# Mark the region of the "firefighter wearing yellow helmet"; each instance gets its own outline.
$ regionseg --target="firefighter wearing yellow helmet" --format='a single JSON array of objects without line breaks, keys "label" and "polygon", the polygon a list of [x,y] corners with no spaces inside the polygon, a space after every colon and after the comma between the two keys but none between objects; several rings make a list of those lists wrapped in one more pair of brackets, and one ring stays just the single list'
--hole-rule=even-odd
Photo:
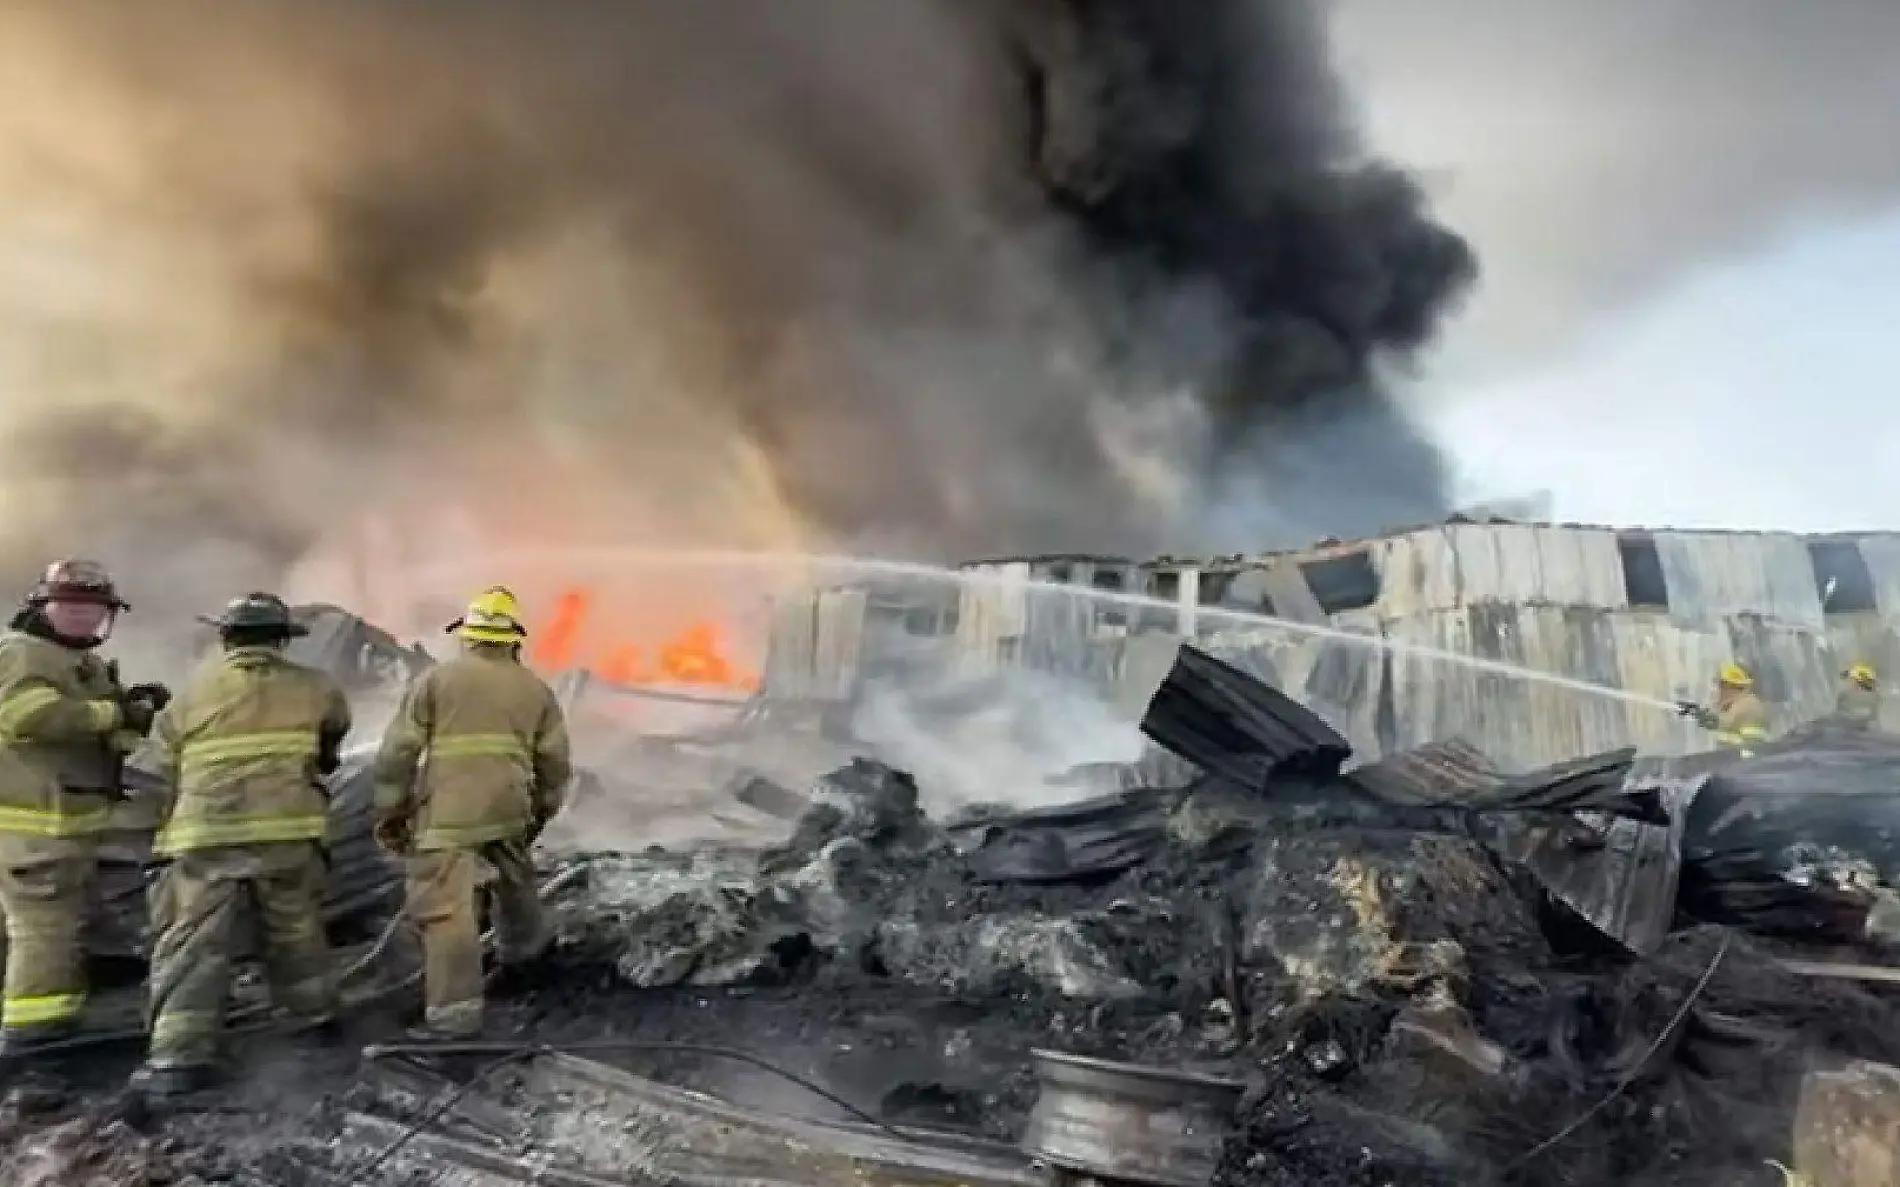
[{"label": "firefighter wearing yellow helmet", "polygon": [[484,993],[476,897],[479,883],[492,883],[502,980],[525,986],[551,942],[534,880],[529,848],[559,807],[572,771],[565,717],[552,690],[519,660],[525,632],[519,603],[510,591],[497,586],[478,595],[446,630],[460,637],[463,653],[412,680],[374,762],[376,833],[382,845],[406,858],[406,908],[422,930],[425,961],[425,1037],[466,1037],[481,1031]]},{"label": "firefighter wearing yellow helmet", "polygon": [[254,905],[274,1004],[309,1023],[328,1023],[335,1009],[321,909],[328,796],[322,778],[336,771],[352,718],[343,691],[329,675],[289,660],[284,647],[307,631],[280,597],[259,591],[233,600],[215,620],[223,650],[204,664],[154,723],[151,762],[160,779],[160,827],[153,851],[169,861],[151,895],[154,940],[150,980],[152,1024],[147,1061],[134,1086],[157,1097],[192,1092],[211,1080],[228,997],[235,930],[247,904]]},{"label": "firefighter wearing yellow helmet", "polygon": [[1686,702],[1681,705],[1682,713],[1713,733],[1719,745],[1735,750],[1742,757],[1752,756],[1754,746],[1768,737],[1766,706],[1755,693],[1753,676],[1737,662],[1723,664],[1717,675],[1713,707]]},{"label": "firefighter wearing yellow helmet", "polygon": [[0,639],[0,904],[7,938],[3,998],[0,1002],[0,1051],[13,1056],[66,1037],[76,1025],[87,998],[81,935],[95,873],[98,836],[108,829],[111,805],[122,795],[123,761],[170,697],[162,685],[121,686],[115,666],[95,654],[127,607],[106,570],[94,561],[66,560],[49,564]]},{"label": "firefighter wearing yellow helmet", "polygon": [[1835,714],[1838,722],[1847,727],[1862,730],[1872,729],[1878,724],[1880,705],[1877,674],[1871,665],[1863,661],[1855,661],[1843,672],[1837,696]]}]

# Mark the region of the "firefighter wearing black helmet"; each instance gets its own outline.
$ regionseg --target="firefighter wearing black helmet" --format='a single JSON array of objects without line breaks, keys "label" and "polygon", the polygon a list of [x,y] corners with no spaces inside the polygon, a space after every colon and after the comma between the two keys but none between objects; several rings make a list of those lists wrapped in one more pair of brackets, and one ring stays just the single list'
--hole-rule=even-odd
[{"label": "firefighter wearing black helmet", "polygon": [[49,564],[0,639],[0,908],[5,914],[7,958],[0,1012],[0,1050],[16,1054],[65,1037],[76,1025],[86,997],[81,930],[94,877],[98,838],[108,827],[110,807],[120,796],[123,761],[169,697],[162,685],[120,686],[115,666],[95,655],[126,606],[106,569],[92,561],[68,560]]},{"label": "firefighter wearing black helmet", "polygon": [[344,693],[329,675],[288,660],[283,647],[306,632],[280,598],[259,592],[234,600],[216,620],[223,651],[206,662],[158,717],[152,732],[154,765],[162,785],[156,855],[171,859],[152,895],[154,944],[150,980],[152,1027],[147,1063],[137,1077],[140,1087],[158,1096],[193,1091],[210,1080],[218,1052],[237,916],[247,901],[257,909],[272,995],[278,1007],[315,1024],[331,1018],[334,1001],[321,913],[328,797],[322,778],[338,769],[340,746],[352,723]]}]

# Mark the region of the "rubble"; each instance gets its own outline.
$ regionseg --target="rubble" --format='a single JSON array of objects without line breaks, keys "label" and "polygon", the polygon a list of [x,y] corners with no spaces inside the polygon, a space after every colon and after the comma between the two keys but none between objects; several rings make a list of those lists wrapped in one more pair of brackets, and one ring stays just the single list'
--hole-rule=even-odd
[{"label": "rubble", "polygon": [[[454,1167],[462,1183],[807,1182],[862,1176],[880,1182],[1035,1183],[1021,1140],[1039,1095],[1030,1049],[1205,1073],[1245,1085],[1211,1180],[1222,1187],[1733,1184],[1766,1180],[1768,1162],[1815,1163],[1816,1101],[1880,1079],[1853,1062],[1900,1066],[1899,987],[1810,971],[1878,960],[1864,921],[1889,880],[1884,831],[1858,836],[1850,812],[1818,856],[1795,799],[1767,802],[1762,780],[1875,805],[1889,742],[1869,736],[1804,768],[1798,747],[1697,780],[1691,800],[1662,793],[1625,751],[1510,775],[1455,739],[1361,767],[1325,724],[1259,682],[1185,646],[1144,726],[1186,765],[1155,787],[1092,770],[1099,796],[1033,812],[986,808],[932,820],[910,776],[863,757],[797,791],[750,776],[736,783],[789,818],[790,836],[770,846],[579,853],[550,858],[561,977],[551,989],[496,1012],[505,1043],[467,1066],[387,1052],[348,1072],[303,1077],[291,1134],[232,1182],[396,1184]],[[1681,927],[1634,951],[1566,906],[1564,875],[1616,856],[1602,838],[1621,828],[1683,839]],[[23,1124],[8,1149],[102,1141],[111,1158],[147,1148],[118,1131]],[[1795,926],[1817,899],[1862,904],[1826,928]],[[1728,927],[1696,918],[1709,885],[1728,885]],[[207,1172],[209,1153],[176,1169],[126,1171],[126,1183]],[[1831,1145],[1899,1142],[1872,1120]],[[1746,886],[1753,902],[1780,895],[1778,912],[1736,912]],[[777,1072],[735,1064],[732,1047],[769,1059]],[[465,1088],[438,1118],[425,1115],[452,1082]]]}]

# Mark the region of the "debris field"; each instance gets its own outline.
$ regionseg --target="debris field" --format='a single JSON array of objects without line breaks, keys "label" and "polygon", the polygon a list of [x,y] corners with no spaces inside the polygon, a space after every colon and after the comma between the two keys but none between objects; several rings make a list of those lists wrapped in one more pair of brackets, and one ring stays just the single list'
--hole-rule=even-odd
[{"label": "debris field", "polygon": [[[135,1018],[66,1059],[61,1091],[13,1090],[0,1114],[0,1184],[760,1184],[1116,1181],[1113,1127],[1099,1132],[1100,1166],[1053,1165],[1022,1147],[1038,1108],[1037,1050],[1216,1076],[1241,1085],[1227,1128],[1204,1140],[1205,1174],[1187,1152],[1147,1181],[1293,1187],[1774,1183],[1801,1156],[1804,1104],[1820,1077],[1860,1086],[1900,1059],[1900,987],[1879,978],[1894,872],[1886,823],[1900,792],[1900,740],[1812,731],[1731,766],[1648,770],[1626,751],[1508,776],[1456,741],[1353,768],[1347,744],[1311,712],[1210,655],[1185,646],[1143,720],[1144,733],[1182,762],[1076,771],[1098,794],[1039,811],[975,809],[933,820],[910,776],[864,756],[800,790],[755,777],[735,788],[739,800],[787,820],[778,844],[549,855],[546,887],[559,932],[558,967],[545,984],[496,1007],[485,1044],[453,1051],[406,1048],[397,1038],[413,980],[414,944],[387,920],[396,874],[365,849],[335,867],[331,922],[357,972],[349,1036],[334,1044],[254,1029],[237,1048],[233,1083],[159,1116],[118,1090],[138,1054]],[[362,814],[362,778],[339,781],[339,812]]]}]

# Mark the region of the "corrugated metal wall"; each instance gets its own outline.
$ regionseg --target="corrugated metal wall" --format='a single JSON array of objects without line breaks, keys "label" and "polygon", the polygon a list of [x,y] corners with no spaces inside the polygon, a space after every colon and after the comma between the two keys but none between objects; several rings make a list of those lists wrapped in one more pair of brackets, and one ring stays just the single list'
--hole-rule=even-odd
[{"label": "corrugated metal wall", "polygon": [[[1752,669],[1778,727],[1790,726],[1831,709],[1839,671],[1861,657],[1888,675],[1900,672],[1900,535],[1862,537],[1856,544],[1872,581],[1873,609],[1827,613],[1806,538],[1788,534],[1647,532],[1516,524],[1453,524],[1365,542],[1380,581],[1373,605],[1327,616],[1312,629],[1242,619],[1196,603],[1199,589],[1261,587],[1262,581],[1224,583],[1177,561],[1145,568],[1151,590],[1156,571],[1178,572],[1178,609],[1106,605],[1082,592],[1118,563],[1016,561],[973,566],[985,578],[964,587],[945,662],[974,675],[1020,664],[1087,678],[1127,712],[1137,712],[1167,667],[1171,633],[1183,626],[1203,643],[1306,701],[1348,736],[1363,758],[1461,735],[1510,767],[1527,768],[1631,743],[1659,755],[1707,749],[1708,736],[1662,707],[1562,683],[1610,686],[1652,701],[1705,698],[1718,666],[1733,658]],[[1622,548],[1634,539],[1653,550],[1669,605],[1630,605]],[[1079,588],[1070,593],[1032,584],[1058,570]],[[1900,732],[1900,706],[1888,704],[1882,724]],[[1560,678],[1543,681],[1512,674],[1514,666]],[[1282,570],[1306,557],[1274,557]],[[1265,570],[1266,558],[1239,567]]]}]

